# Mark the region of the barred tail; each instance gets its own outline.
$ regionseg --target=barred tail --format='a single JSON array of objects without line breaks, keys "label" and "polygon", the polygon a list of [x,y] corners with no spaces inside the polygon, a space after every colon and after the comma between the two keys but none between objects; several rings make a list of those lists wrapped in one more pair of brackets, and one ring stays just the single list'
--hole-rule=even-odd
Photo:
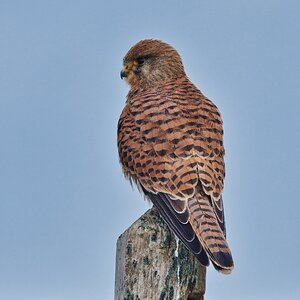
[{"label": "barred tail", "polygon": [[230,249],[225,238],[224,233],[221,228],[213,208],[211,204],[209,196],[202,193],[196,193],[194,197],[188,200],[188,208],[190,215],[190,222],[201,244],[204,248],[215,268],[219,271],[226,274],[231,273],[234,265]]}]

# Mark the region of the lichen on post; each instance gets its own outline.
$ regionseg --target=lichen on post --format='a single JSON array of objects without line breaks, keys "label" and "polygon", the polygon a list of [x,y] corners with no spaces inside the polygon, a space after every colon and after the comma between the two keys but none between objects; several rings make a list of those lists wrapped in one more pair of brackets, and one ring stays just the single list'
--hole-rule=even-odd
[{"label": "lichen on post", "polygon": [[200,265],[192,254],[173,234],[161,218],[154,207],[148,211],[118,238],[117,247],[116,263],[115,286],[115,300],[169,300],[173,299],[190,300],[204,300],[206,268]]}]

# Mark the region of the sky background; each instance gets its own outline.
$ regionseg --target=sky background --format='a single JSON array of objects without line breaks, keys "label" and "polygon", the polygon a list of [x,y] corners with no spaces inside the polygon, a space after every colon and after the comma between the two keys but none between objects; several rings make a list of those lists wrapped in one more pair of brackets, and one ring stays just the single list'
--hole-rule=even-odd
[{"label": "sky background", "polygon": [[228,277],[208,268],[206,300],[300,299],[299,271],[300,265],[299,209],[300,131],[299,121],[300,105],[300,1],[282,0],[150,1],[103,1],[95,0],[63,1],[59,0],[33,1],[0,0],[0,287],[0,300],[100,300],[113,299],[114,289],[115,247],[118,236],[149,208],[142,196],[124,180],[119,164],[116,143],[116,126],[129,88],[119,78],[123,57],[132,45],[144,38],[158,38],[170,43],[180,52],[189,78],[210,98],[218,105],[224,120],[226,156],[226,176],[224,196],[228,239],[235,261],[235,271]]}]

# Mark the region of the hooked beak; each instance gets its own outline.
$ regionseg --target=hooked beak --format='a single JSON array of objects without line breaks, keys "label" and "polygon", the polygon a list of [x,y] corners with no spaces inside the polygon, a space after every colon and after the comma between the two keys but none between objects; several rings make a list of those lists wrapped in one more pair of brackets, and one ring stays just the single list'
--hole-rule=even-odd
[{"label": "hooked beak", "polygon": [[122,71],[121,69],[120,76],[122,80],[125,76],[126,78],[128,74],[127,73],[124,69]]}]

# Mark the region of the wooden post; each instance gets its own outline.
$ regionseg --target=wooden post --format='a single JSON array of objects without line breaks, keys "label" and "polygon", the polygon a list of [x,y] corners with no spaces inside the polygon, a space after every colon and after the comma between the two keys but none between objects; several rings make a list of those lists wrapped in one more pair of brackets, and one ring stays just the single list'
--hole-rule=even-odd
[{"label": "wooden post", "polygon": [[168,300],[175,299],[186,300],[204,300],[206,268],[202,266],[178,239],[174,235],[168,228],[159,215],[156,209],[153,208],[149,210],[119,237],[117,243],[115,285],[115,300]]}]

